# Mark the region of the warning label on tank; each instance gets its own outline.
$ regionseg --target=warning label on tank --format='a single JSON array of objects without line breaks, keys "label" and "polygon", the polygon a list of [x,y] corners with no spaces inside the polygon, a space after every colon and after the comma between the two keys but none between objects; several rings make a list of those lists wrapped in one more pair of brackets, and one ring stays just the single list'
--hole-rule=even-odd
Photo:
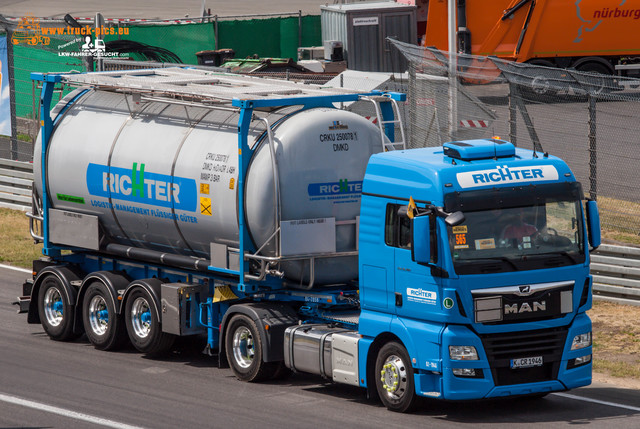
[{"label": "warning label on tank", "polygon": [[200,212],[201,214],[211,216],[212,214],[212,206],[211,199],[206,197],[200,197]]},{"label": "warning label on tank", "polygon": [[226,154],[207,152],[201,167],[200,178],[201,182],[209,182],[213,183],[222,182],[226,182],[229,175],[234,175],[236,172],[236,167],[232,165],[229,165],[230,156]]},{"label": "warning label on tank", "polygon": [[[341,131],[342,132],[325,133],[319,134],[319,141],[323,143],[331,143],[334,152],[340,152],[349,150],[349,143],[354,142],[358,140],[358,136],[357,132]],[[330,129],[341,129],[339,128],[334,128],[330,127]]]}]

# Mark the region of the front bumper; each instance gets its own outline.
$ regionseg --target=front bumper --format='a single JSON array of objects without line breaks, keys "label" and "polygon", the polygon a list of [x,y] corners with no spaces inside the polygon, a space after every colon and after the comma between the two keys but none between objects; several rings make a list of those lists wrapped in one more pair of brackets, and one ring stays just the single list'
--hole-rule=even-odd
[{"label": "front bumper", "polygon": [[[591,322],[586,314],[580,314],[569,327],[518,333],[480,337],[464,326],[449,326],[444,330],[442,348],[442,373],[422,371],[415,375],[416,389],[419,395],[450,400],[464,400],[545,393],[572,389],[590,384],[592,376],[592,361],[572,368],[570,363],[576,358],[592,354],[592,346],[577,350],[570,350],[573,337],[591,331]],[[477,348],[479,360],[453,361],[448,356],[449,345],[471,345]],[[514,358],[540,356],[544,357],[544,364],[538,367],[511,369],[509,360]],[[456,368],[476,368],[476,377],[455,376],[452,370]],[[497,350],[494,345],[484,348],[490,343],[501,343]]]}]

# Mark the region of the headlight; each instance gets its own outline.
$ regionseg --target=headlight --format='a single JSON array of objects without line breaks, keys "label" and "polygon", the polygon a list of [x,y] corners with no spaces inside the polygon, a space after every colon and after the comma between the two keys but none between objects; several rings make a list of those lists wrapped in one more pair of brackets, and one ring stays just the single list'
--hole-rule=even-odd
[{"label": "headlight", "polygon": [[476,350],[474,346],[449,346],[449,352],[451,360],[479,360],[478,355]]},{"label": "headlight", "polygon": [[573,359],[568,360],[567,369],[572,369],[580,366],[585,365],[591,362],[592,356],[591,354],[583,356]]},{"label": "headlight", "polygon": [[577,350],[585,348],[591,346],[592,342],[591,337],[591,332],[587,332],[589,333],[582,334],[575,336],[572,343],[571,350]]},{"label": "headlight", "polygon": [[574,361],[576,366],[588,363],[591,361],[591,355],[586,355],[575,359]]}]

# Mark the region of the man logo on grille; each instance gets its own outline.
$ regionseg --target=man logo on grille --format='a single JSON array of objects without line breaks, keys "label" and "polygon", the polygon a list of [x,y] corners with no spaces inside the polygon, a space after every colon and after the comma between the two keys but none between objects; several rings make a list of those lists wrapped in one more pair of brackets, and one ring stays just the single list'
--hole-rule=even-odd
[{"label": "man logo on grille", "polygon": [[520,295],[528,295],[531,293],[531,289],[530,285],[525,285],[527,286],[519,286],[519,289]]}]

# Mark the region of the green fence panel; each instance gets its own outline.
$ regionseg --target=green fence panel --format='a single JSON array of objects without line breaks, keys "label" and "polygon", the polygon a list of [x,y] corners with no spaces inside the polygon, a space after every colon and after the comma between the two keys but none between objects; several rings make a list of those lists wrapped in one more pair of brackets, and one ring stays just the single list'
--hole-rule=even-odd
[{"label": "green fence panel", "polygon": [[280,57],[297,59],[297,48],[302,47],[317,46],[321,45],[321,37],[320,16],[304,16],[301,21],[298,17],[283,18],[280,22]]},{"label": "green fence panel", "polygon": [[322,46],[321,27],[321,22],[320,15],[309,15],[302,17],[302,40],[301,47]]},{"label": "green fence panel", "polygon": [[[59,56],[58,52],[53,50],[46,50],[39,46],[18,45],[13,47],[14,57],[14,72],[16,107],[16,116],[33,118],[37,116],[33,111],[33,88],[30,73],[35,72],[51,73],[54,72],[67,72],[74,71],[83,72],[82,58],[76,57],[67,57]],[[35,99],[35,105],[37,110],[39,102],[39,92],[36,90]]]},{"label": "green fence panel", "polygon": [[297,59],[297,51],[299,39],[299,33],[300,21],[298,17],[289,17],[281,20],[280,23],[280,57]]},{"label": "green fence panel", "polygon": [[280,57],[280,18],[271,18],[260,20],[244,20],[220,21],[218,25],[219,42],[218,47],[234,49],[236,58],[245,58],[249,56],[257,55],[260,57]]},{"label": "green fence panel", "polygon": [[121,35],[123,36],[111,35],[105,36],[105,41],[118,40],[118,39],[129,40],[149,45],[166,49],[177,55],[184,64],[197,64],[197,58],[195,53],[204,50],[208,50],[215,49],[214,23],[203,23],[201,24],[188,24],[180,25],[176,24],[164,25],[135,25],[129,26],[129,35]]},{"label": "green fence panel", "polygon": [[[219,21],[219,48],[232,48],[236,53],[236,58],[244,58],[255,55],[261,57],[292,58],[296,59],[299,39],[299,16],[291,17],[247,20]],[[320,16],[302,16],[302,46],[318,46],[321,42]]]}]

